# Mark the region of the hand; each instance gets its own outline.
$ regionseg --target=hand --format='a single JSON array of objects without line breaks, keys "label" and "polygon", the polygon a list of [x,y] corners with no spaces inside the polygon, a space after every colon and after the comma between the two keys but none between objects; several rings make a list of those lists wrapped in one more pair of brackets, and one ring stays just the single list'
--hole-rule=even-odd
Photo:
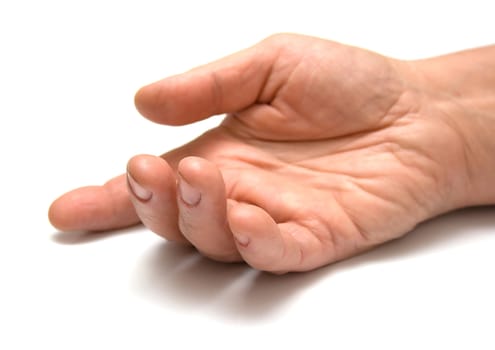
[{"label": "hand", "polygon": [[128,164],[128,173],[112,180],[103,186],[81,188],[64,195],[52,204],[49,214],[52,224],[63,230],[104,230],[131,225],[140,221],[151,230],[168,239],[192,244],[204,255],[220,261],[244,261],[256,268],[277,273],[308,270],[348,257],[405,234],[422,221],[446,211],[469,204],[466,193],[471,185],[469,144],[460,123],[460,108],[454,108],[446,97],[426,89],[413,63],[387,58],[371,52],[320,39],[294,35],[276,35],[251,48],[219,61],[144,87],[136,94],[136,106],[143,115],[158,123],[173,125],[188,124],[215,114],[228,113],[223,122],[197,139],[159,157],[144,155],[133,157]]}]

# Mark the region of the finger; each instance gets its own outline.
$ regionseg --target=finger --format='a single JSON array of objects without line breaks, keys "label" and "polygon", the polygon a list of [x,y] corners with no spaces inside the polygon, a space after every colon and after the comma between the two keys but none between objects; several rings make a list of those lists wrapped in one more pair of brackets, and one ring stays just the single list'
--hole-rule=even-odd
[{"label": "finger", "polygon": [[121,175],[109,181],[104,186],[95,186],[83,187],[72,191],[65,194],[53,202],[49,209],[49,219],[53,226],[62,231],[75,231],[79,230],[92,231],[100,231],[120,228],[130,226],[139,222],[139,219],[129,198],[127,188],[125,175]]},{"label": "finger", "polygon": [[228,220],[230,228],[236,240],[238,250],[245,261],[254,268],[279,274],[291,271],[302,271],[311,269],[316,267],[318,262],[313,257],[321,258],[317,239],[297,225],[289,223],[277,224],[265,210],[257,206],[244,203],[237,203],[230,206],[228,212]]},{"label": "finger", "polygon": [[202,158],[196,157],[186,157],[178,165],[179,178],[178,182],[179,194],[178,200],[179,214],[179,227],[184,236],[203,254],[216,260],[225,261],[236,261],[240,260],[232,235],[226,222],[226,196],[225,185],[221,173],[214,164]]},{"label": "finger", "polygon": [[128,173],[127,178],[131,200],[142,223],[152,231],[169,240],[183,242],[187,242],[180,232],[177,225],[178,213],[176,198],[176,178],[173,171],[166,161],[159,157],[148,155],[140,155],[132,158],[128,163],[127,169]]},{"label": "finger", "polygon": [[141,88],[135,96],[135,103],[138,110],[142,115],[157,123],[173,125],[183,125],[206,118],[213,115],[241,110],[256,102],[262,94],[263,88],[270,73],[276,52],[273,45],[259,45],[235,54],[213,63],[200,67],[186,73],[165,79]]}]

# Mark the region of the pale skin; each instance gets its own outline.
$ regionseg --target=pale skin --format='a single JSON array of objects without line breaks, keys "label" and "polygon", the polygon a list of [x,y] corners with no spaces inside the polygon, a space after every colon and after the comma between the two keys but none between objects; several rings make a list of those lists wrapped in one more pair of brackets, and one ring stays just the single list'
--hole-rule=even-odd
[{"label": "pale skin", "polygon": [[227,113],[223,123],[198,138],[161,156],[137,155],[129,161],[127,173],[111,180],[104,185],[79,188],[60,197],[50,206],[49,217],[53,225],[63,231],[83,230],[98,231],[124,227],[140,223],[168,240],[190,244],[207,257],[224,262],[244,261],[255,268],[275,273],[310,270],[352,256],[407,233],[422,221],[457,208],[495,203],[495,187],[490,185],[495,178],[495,45],[425,60],[405,61],[385,57],[372,52],[317,38],[285,34],[271,37],[248,49],[213,63],[144,87],[136,94],[136,107],[146,117],[161,124],[184,125],[216,114]]}]

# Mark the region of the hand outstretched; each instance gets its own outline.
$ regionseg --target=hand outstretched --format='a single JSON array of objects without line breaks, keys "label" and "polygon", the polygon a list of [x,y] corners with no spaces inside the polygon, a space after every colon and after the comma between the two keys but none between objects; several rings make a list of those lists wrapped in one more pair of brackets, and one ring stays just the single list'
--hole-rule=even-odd
[{"label": "hand outstretched", "polygon": [[197,139],[160,157],[141,155],[130,159],[127,173],[100,187],[85,187],[66,194],[54,202],[50,210],[51,223],[64,230],[84,229],[99,230],[127,226],[141,221],[153,231],[168,239],[190,243],[206,256],[223,261],[244,261],[256,268],[277,273],[312,269],[355,254],[406,233],[423,220],[463,205],[470,178],[465,138],[454,117],[456,112],[433,92],[423,89],[412,63],[387,58],[371,52],[320,39],[294,35],[276,35],[251,48],[219,61],[144,87],[136,95],[136,106],[144,116],[158,123],[174,125],[186,124],[220,113],[228,114],[223,122]]}]

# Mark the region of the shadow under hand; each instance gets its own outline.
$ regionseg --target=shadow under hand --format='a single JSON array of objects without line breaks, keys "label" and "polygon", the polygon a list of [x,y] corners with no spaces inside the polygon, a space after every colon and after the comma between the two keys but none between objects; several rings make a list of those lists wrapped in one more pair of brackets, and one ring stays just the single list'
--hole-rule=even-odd
[{"label": "shadow under hand", "polygon": [[340,263],[343,267],[357,264],[401,259],[435,250],[457,242],[473,239],[481,239],[488,234],[492,238],[495,234],[495,206],[488,206],[484,207],[477,207],[462,209],[434,218],[420,224],[411,232],[400,238],[389,242],[382,245],[361,255]]},{"label": "shadow under hand", "polygon": [[492,236],[495,229],[494,207],[464,209],[436,218],[419,225],[415,230],[400,239],[390,242],[361,255],[310,272],[295,273],[279,276],[257,271],[244,264],[228,264],[214,262],[199,255],[193,248],[168,242],[155,246],[138,266],[133,283],[138,293],[155,299],[162,304],[196,311],[207,307],[228,317],[246,321],[259,319],[273,314],[301,291],[333,274],[345,272],[366,264],[410,257],[462,239],[478,239],[480,228],[483,236],[489,231]]},{"label": "shadow under hand", "polygon": [[167,242],[155,247],[146,256],[143,262],[138,266],[133,283],[138,293],[155,299],[162,304],[188,309],[195,312],[203,308],[208,308],[224,316],[233,317],[247,321],[266,317],[275,312],[293,296],[298,292],[314,282],[325,273],[323,268],[317,271],[302,273],[295,273],[279,276],[257,271],[242,263],[230,264],[215,262],[203,257],[192,248],[171,242]]},{"label": "shadow under hand", "polygon": [[59,244],[66,245],[76,245],[90,243],[95,241],[99,241],[105,239],[118,235],[124,234],[133,233],[137,232],[140,228],[139,226],[133,226],[131,227],[122,229],[107,231],[95,231],[91,232],[87,231],[61,232],[57,232],[52,235],[52,241]]}]

